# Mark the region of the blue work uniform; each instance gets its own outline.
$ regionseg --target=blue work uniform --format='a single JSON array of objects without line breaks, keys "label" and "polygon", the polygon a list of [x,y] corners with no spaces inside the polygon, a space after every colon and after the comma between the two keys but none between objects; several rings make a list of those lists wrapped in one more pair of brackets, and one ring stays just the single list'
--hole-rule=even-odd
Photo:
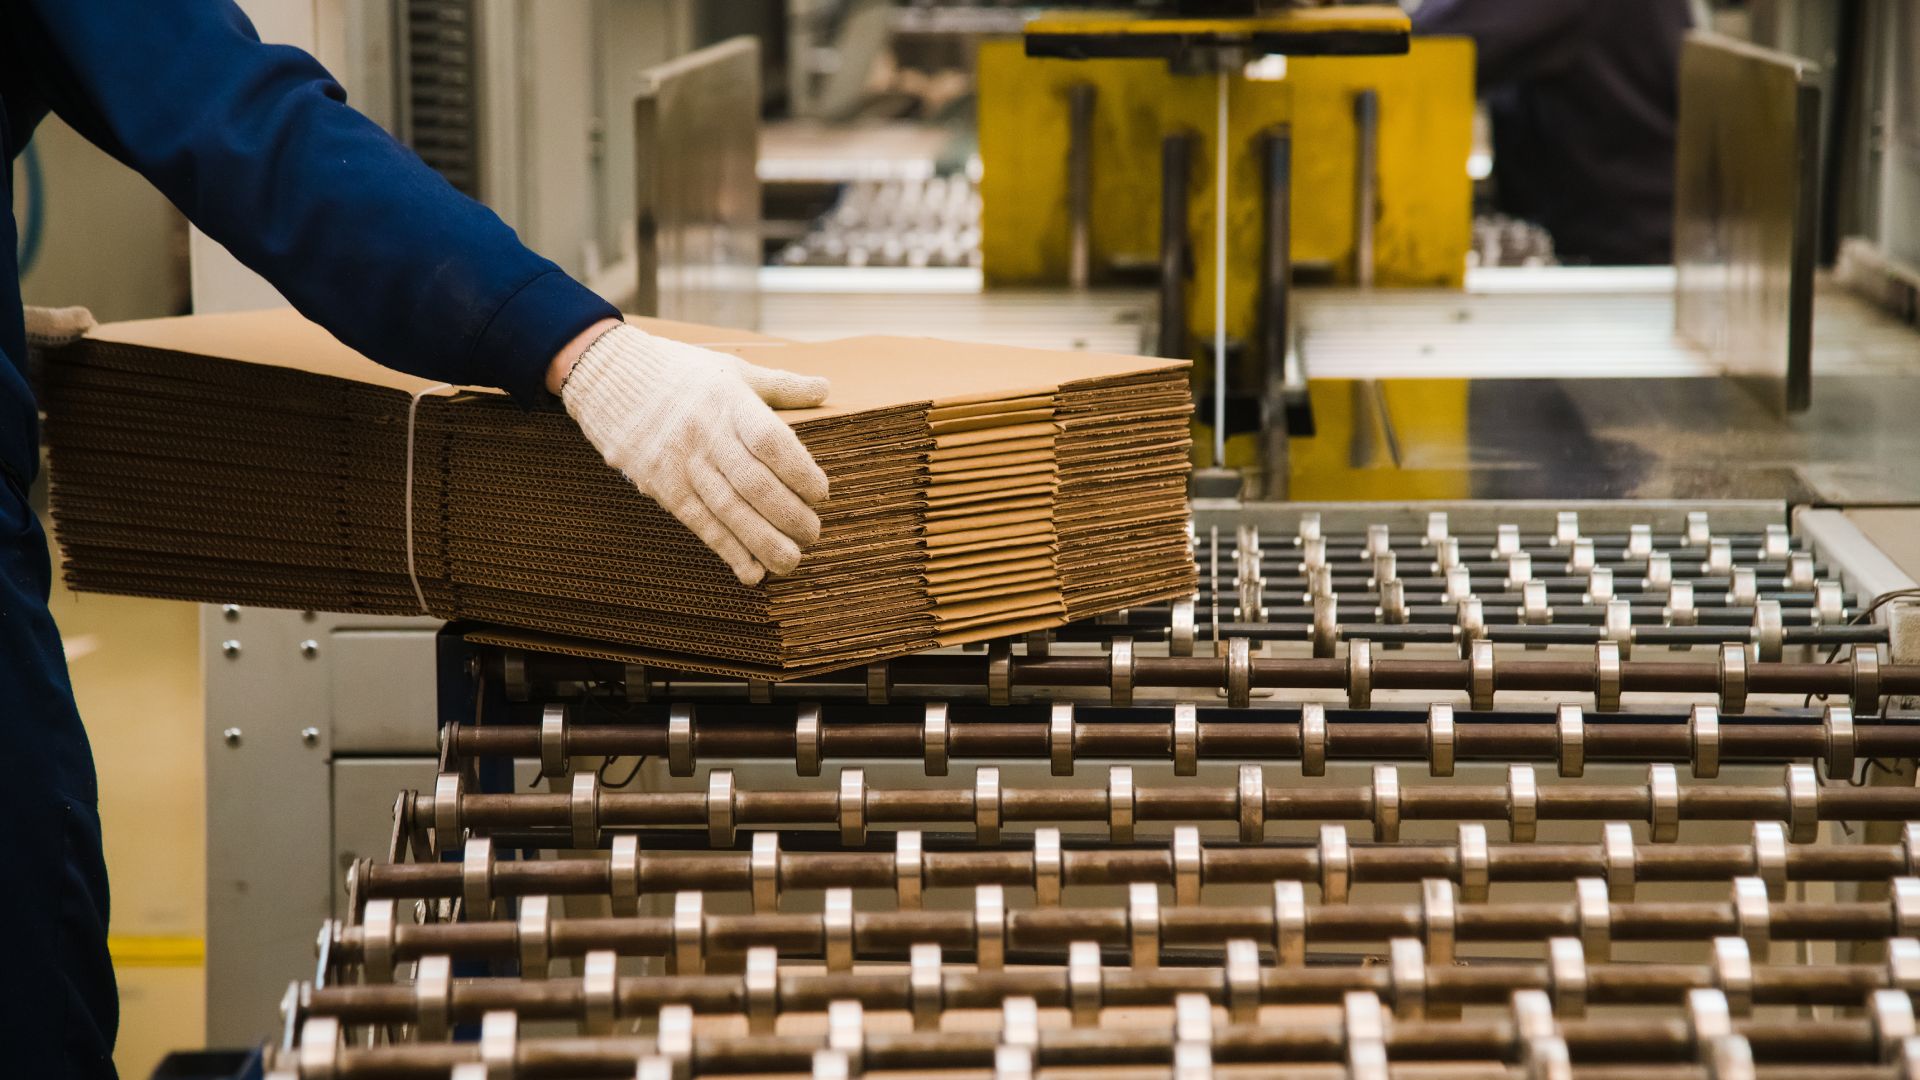
[{"label": "blue work uniform", "polygon": [[[230,0],[0,0],[0,146],[4,146],[7,205],[11,206],[12,162],[49,109],[158,187],[189,219],[270,281],[302,312],[378,362],[434,380],[504,388],[528,404],[543,399],[544,369],[568,340],[615,309],[525,247],[493,213],[462,195],[374,124],[346,106],[343,90],[311,56],[291,48],[265,45]],[[118,999],[107,948],[108,896],[90,748],[73,700],[60,638],[48,612],[50,570],[44,536],[25,499],[37,467],[38,413],[26,376],[26,347],[18,279],[16,227],[9,212],[0,222],[0,470],[0,909],[0,1073],[37,1079],[111,1077]]]},{"label": "blue work uniform", "polygon": [[1495,202],[1501,211],[1546,227],[1563,261],[1594,264],[1657,264],[1671,261],[1678,67],[1683,38],[1692,21],[1687,0],[1425,0],[1413,16],[1415,33],[1470,36],[1477,45],[1479,83],[1493,128]]}]

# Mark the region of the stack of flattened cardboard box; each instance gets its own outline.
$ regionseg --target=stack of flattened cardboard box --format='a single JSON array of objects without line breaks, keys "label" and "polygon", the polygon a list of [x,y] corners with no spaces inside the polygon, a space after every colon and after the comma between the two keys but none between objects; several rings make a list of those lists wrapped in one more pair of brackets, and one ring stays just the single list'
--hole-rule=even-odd
[{"label": "stack of flattened cardboard box", "polygon": [[499,393],[443,387],[375,366],[291,312],[192,317],[110,325],[49,359],[45,376],[54,517],[68,581],[75,589],[350,612],[435,615],[516,627],[530,644],[771,680],[1057,625],[1067,620],[1191,593],[1195,577],[1186,539],[1189,390],[1181,362],[877,337],[804,344],[688,324],[641,322],[649,331],[832,380],[827,407],[782,413],[830,477],[821,537],[792,574],[745,587],[691,534],[604,463],[563,412],[523,410]]}]

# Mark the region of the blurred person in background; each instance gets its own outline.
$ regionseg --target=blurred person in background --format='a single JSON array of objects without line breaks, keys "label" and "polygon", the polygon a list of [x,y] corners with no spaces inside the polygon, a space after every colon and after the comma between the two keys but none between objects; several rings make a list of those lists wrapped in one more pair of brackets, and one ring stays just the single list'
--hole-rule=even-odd
[{"label": "blurred person in background", "polygon": [[1690,0],[1426,0],[1411,15],[1415,34],[1468,36],[1477,44],[1477,84],[1492,122],[1495,204],[1500,212],[1538,224],[1551,233],[1557,257],[1564,263],[1607,265],[1665,264],[1671,262],[1677,84],[1682,39],[1695,22]]}]

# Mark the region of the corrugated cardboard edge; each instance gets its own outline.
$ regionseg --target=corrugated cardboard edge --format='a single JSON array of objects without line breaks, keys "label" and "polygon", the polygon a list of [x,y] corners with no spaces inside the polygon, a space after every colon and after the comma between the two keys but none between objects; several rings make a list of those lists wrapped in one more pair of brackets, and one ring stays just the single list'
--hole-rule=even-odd
[{"label": "corrugated cardboard edge", "polygon": [[[927,339],[867,337],[803,345],[722,328],[633,320],[652,332],[808,371],[808,365],[783,359],[809,352],[823,368],[846,364],[880,371],[866,394],[885,405],[848,404],[784,415],[791,424],[817,420],[824,424],[870,410],[919,409],[990,415],[993,401],[1005,405],[1051,394],[1057,403],[1071,389],[1092,389],[1128,383],[1189,367],[1188,362],[1024,349],[995,349],[988,364],[977,355],[978,346]],[[275,310],[113,324],[96,329],[91,339],[105,345],[121,345],[329,376],[391,392],[422,393],[436,384],[379,367],[293,312]],[[788,669],[572,638],[550,633],[489,629],[493,643],[691,671],[774,681],[783,681],[911,653],[926,644],[880,650],[847,650],[858,657]],[[1007,376],[991,394],[966,392],[979,379],[949,379],[931,401],[899,402],[902,379],[918,380],[931,359],[933,370],[968,372],[991,368]],[[956,634],[991,636],[1019,632],[1002,622],[984,623],[995,616],[1035,629],[1064,622],[1064,612],[1035,618],[1033,605],[1020,603],[1001,613],[981,612],[948,629]],[[950,437],[948,441],[1006,448],[1003,433]],[[1024,537],[1024,531],[1010,526],[978,541],[982,546]],[[1024,382],[1036,370],[1052,374],[1048,391]],[[1059,434],[1056,425],[1046,425],[1049,456]],[[1046,606],[1068,606],[1057,588]],[[895,362],[904,356],[917,361],[911,373]],[[972,550],[973,545],[957,544],[949,555]],[[475,408],[495,407],[496,402],[472,402]],[[982,459],[977,448],[963,458]],[[970,611],[982,601],[959,606]]]},{"label": "corrugated cardboard edge", "polygon": [[636,663],[669,670],[698,674],[728,676],[761,681],[784,682],[865,665],[883,657],[792,668],[777,668],[758,665],[730,663],[711,659],[497,626],[483,626],[463,631],[462,640],[472,643],[623,663]]}]

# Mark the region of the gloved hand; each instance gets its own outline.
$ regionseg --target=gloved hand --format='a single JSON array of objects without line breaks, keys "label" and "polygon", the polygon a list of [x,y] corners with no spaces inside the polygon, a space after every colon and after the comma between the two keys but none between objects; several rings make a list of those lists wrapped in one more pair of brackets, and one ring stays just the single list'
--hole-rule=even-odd
[{"label": "gloved hand", "polygon": [[744,585],[794,570],[805,548],[819,539],[820,520],[810,506],[828,496],[828,480],[794,432],[772,410],[819,406],[829,390],[827,380],[754,365],[735,356],[660,338],[626,325],[615,325],[593,340],[565,375],[559,392],[568,411],[604,459],[683,523],[726,562]]},{"label": "gloved hand", "polygon": [[46,348],[65,346],[77,340],[97,324],[86,307],[49,308],[28,306],[24,310],[27,339],[30,345]]}]

